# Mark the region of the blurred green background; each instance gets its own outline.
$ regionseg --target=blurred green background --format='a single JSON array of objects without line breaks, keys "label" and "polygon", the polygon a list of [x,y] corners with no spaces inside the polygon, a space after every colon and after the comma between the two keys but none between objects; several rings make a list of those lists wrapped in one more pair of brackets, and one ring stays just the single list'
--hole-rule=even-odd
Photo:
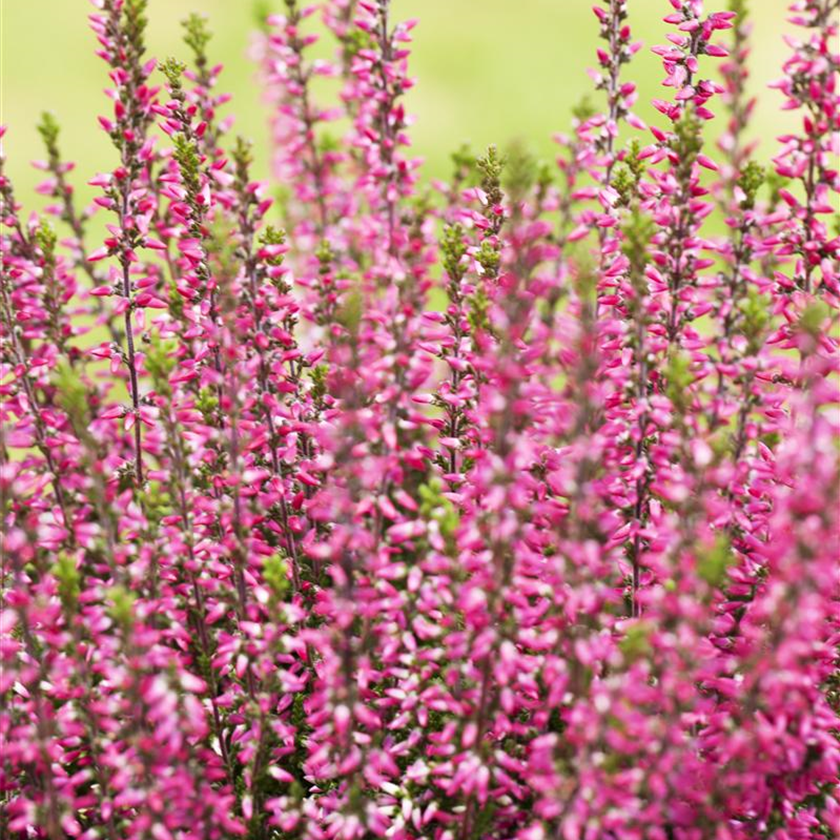
[{"label": "blurred green background", "polygon": [[[593,66],[598,27],[589,0],[394,0],[395,18],[419,17],[410,69],[419,82],[408,98],[408,108],[417,118],[412,131],[415,153],[427,160],[427,176],[449,177],[449,154],[465,140],[477,151],[492,141],[504,146],[512,138],[522,139],[543,158],[556,155],[552,134],[568,130],[570,110],[591,87],[585,68]],[[35,126],[41,110],[53,110],[62,125],[62,153],[79,164],[72,178],[85,199],[94,193],[81,185],[94,173],[114,166],[114,153],[95,117],[111,110],[101,91],[108,83],[105,64],[93,54],[96,42],[86,22],[93,8],[87,0],[0,0],[2,7],[2,113],[0,120],[9,127],[4,146],[18,198],[29,210],[43,203],[31,190],[41,176],[28,163],[43,156]],[[207,14],[214,34],[210,57],[226,65],[220,85],[235,98],[222,112],[236,114],[235,131],[254,139],[261,177],[267,175],[268,137],[254,65],[247,55],[255,23],[252,0],[150,0],[149,54],[187,58],[179,23],[191,10]],[[754,24],[751,86],[761,99],[751,133],[762,140],[759,158],[768,158],[775,152],[775,137],[793,123],[791,114],[780,111],[780,94],[766,89],[767,82],[777,77],[788,49],[783,42],[786,0],[751,0]],[[640,85],[640,116],[654,118],[648,99],[668,93],[658,85],[662,75],[659,59],[648,51],[671,29],[660,20],[671,10],[667,0],[630,0],[630,21],[635,36],[646,44],[626,73]],[[725,8],[727,0],[707,4],[709,9]],[[600,107],[602,97],[596,93],[591,100]]]}]

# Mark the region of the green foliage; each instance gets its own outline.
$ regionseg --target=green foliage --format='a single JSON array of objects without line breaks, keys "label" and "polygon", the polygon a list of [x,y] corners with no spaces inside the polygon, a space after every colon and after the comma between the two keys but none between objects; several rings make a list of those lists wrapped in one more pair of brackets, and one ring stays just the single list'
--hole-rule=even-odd
[{"label": "green foliage", "polygon": [[692,168],[703,146],[702,123],[691,108],[686,108],[681,116],[674,124],[674,138],[672,142],[672,148],[678,158],[676,170],[678,180],[682,183],[688,183],[691,176]]},{"label": "green foliage", "polygon": [[[260,244],[264,246],[271,245],[283,245],[286,240],[286,235],[284,230],[269,224],[261,234],[259,240]],[[282,253],[276,256],[266,258],[265,261],[268,265],[275,266],[282,265],[284,257]]]},{"label": "green foliage", "polygon": [[490,300],[483,286],[484,285],[480,285],[468,300],[468,320],[473,331],[481,331],[490,332],[492,328],[489,317]]},{"label": "green foliage", "polygon": [[[476,166],[481,175],[480,185],[486,196],[487,203],[483,213],[490,223],[490,234],[498,235],[504,218],[497,214],[494,209],[502,203],[504,197],[501,187],[501,178],[505,163],[495,145],[491,145],[484,156],[479,157],[476,161]],[[501,259],[501,246],[486,234],[475,257],[487,278],[497,277]],[[470,300],[469,320],[474,329],[491,330],[488,317],[489,301],[485,290],[481,284]]]},{"label": "green foliage", "polygon": [[729,537],[723,533],[719,533],[716,537],[714,544],[709,548],[702,550],[698,550],[697,563],[697,570],[700,577],[712,587],[719,587],[725,580],[728,568],[734,563],[735,558]]},{"label": "green foliage", "polygon": [[193,52],[196,66],[200,69],[205,68],[207,61],[206,48],[212,37],[212,33],[209,29],[206,16],[193,12],[181,23],[185,31],[184,42]]},{"label": "green foliage", "polygon": [[163,339],[155,333],[146,346],[144,364],[153,381],[156,390],[160,393],[168,393],[169,389],[168,378],[177,365],[177,359],[174,354],[178,343],[172,339]]},{"label": "green foliage", "polygon": [[345,296],[342,304],[337,314],[337,320],[339,324],[345,328],[349,335],[353,336],[357,335],[362,316],[363,303],[361,293],[357,290],[353,290]]},{"label": "green foliage", "polygon": [[515,140],[509,144],[504,159],[506,163],[504,169],[503,186],[511,201],[515,205],[524,200],[537,181],[539,169],[537,161],[524,142],[520,140]]},{"label": "green foliage", "polygon": [[368,50],[373,48],[375,43],[371,34],[357,27],[351,27],[342,40],[343,48],[343,53],[342,60],[348,66],[358,54],[363,50]]},{"label": "green foliage", "polygon": [[477,811],[472,829],[471,837],[475,840],[480,840],[490,835],[495,825],[495,816],[499,806],[498,802],[491,798]]},{"label": "green foliage", "polygon": [[320,364],[312,368],[309,374],[312,382],[312,387],[311,394],[315,405],[322,406],[324,399],[328,393],[328,387],[327,380],[330,367],[326,364]]},{"label": "green foliage", "polygon": [[130,591],[121,585],[112,587],[108,591],[108,599],[111,603],[107,608],[107,612],[110,618],[124,630],[129,630],[134,622],[134,605],[137,598],[136,594]]},{"label": "green foliage", "polygon": [[136,57],[142,55],[145,50],[144,37],[148,22],[146,14],[149,0],[126,0],[123,6],[124,23],[123,22],[126,39]]},{"label": "green foliage", "polygon": [[58,583],[58,592],[62,605],[67,612],[71,613],[75,610],[80,592],[81,575],[73,558],[62,551],[56,558],[52,571]]},{"label": "green foliage", "polygon": [[453,505],[443,494],[443,486],[439,479],[433,478],[426,483],[419,486],[418,491],[420,499],[420,515],[428,521],[437,521],[441,534],[451,548],[454,544],[454,538],[460,522],[460,518],[457,510]]},{"label": "green foliage", "polygon": [[627,216],[622,227],[623,236],[622,251],[629,260],[632,278],[638,282],[642,277],[649,258],[648,254],[650,244],[655,228],[654,224],[647,214],[641,212],[638,208],[634,208]]},{"label": "green foliage", "polygon": [[204,240],[208,261],[213,263],[213,272],[222,288],[226,288],[228,283],[220,281],[232,281],[236,276],[240,268],[237,236],[234,227],[226,223],[221,219],[216,219]]},{"label": "green foliage", "polygon": [[483,240],[476,256],[476,260],[482,268],[486,276],[493,277],[497,276],[501,261],[501,254],[497,246],[487,240]]},{"label": "green foliage", "polygon": [[263,576],[274,597],[278,603],[285,600],[289,588],[288,565],[285,558],[282,554],[276,553],[267,558],[264,563],[263,570]]},{"label": "green foliage", "polygon": [[317,137],[317,149],[321,156],[341,151],[342,146],[342,142],[340,138],[329,132],[325,131]]},{"label": "green foliage", "polygon": [[42,139],[50,157],[57,157],[58,152],[57,145],[60,132],[60,127],[54,116],[49,111],[42,112],[40,123],[37,126],[37,130]]},{"label": "green foliage", "polygon": [[651,651],[650,636],[654,628],[649,622],[641,621],[636,621],[631,624],[619,645],[621,651],[627,664],[630,664],[649,655]]},{"label": "green foliage", "polygon": [[[576,294],[579,299],[590,304],[596,304],[597,292],[598,269],[587,256],[578,261],[577,270],[572,278],[572,283]],[[591,313],[586,314],[591,318]]]},{"label": "green foliage", "polygon": [[790,181],[787,177],[780,175],[772,168],[765,176],[765,182],[767,185],[769,194],[768,199],[768,204],[769,208],[775,208],[781,199],[780,191],[787,186]]},{"label": "green foliage", "polygon": [[177,290],[177,285],[174,278],[171,277],[167,285],[168,293],[168,307],[170,315],[177,321],[182,320],[184,316],[184,299]]},{"label": "green foliage", "polygon": [[61,408],[66,412],[73,428],[80,436],[87,436],[87,428],[89,423],[88,404],[88,390],[78,373],[66,360],[61,359],[56,366],[53,376],[53,381],[56,391],[56,400]]},{"label": "green foliage", "polygon": [[171,513],[172,509],[172,498],[165,485],[158,481],[149,481],[144,488],[144,509],[148,520],[152,523],[158,524],[163,518]]},{"label": "green foliage", "polygon": [[464,227],[459,223],[445,225],[440,242],[440,250],[443,267],[450,279],[457,282],[464,276],[466,269],[461,260],[468,250],[464,241]]},{"label": "green foliage", "polygon": [[748,287],[746,296],[739,302],[739,310],[741,314],[740,330],[747,339],[749,352],[754,355],[760,350],[762,338],[771,322],[771,310],[770,301],[759,293],[754,287]]},{"label": "green foliage", "polygon": [[736,16],[732,22],[734,27],[739,28],[745,23],[749,12],[747,0],[729,0],[728,5],[728,11],[734,12]]},{"label": "green foliage", "polygon": [[578,122],[583,123],[592,117],[597,113],[597,108],[592,104],[589,94],[582,97],[579,101],[572,109],[572,115]]},{"label": "green foliage", "polygon": [[127,491],[136,489],[136,473],[134,464],[130,462],[125,462],[117,468],[117,486],[120,494]]},{"label": "green foliage", "polygon": [[797,330],[802,333],[809,335],[814,339],[819,339],[823,332],[824,322],[830,315],[830,310],[827,304],[819,300],[811,303],[807,306],[800,316],[797,322]]},{"label": "green foliage", "polygon": [[453,184],[466,184],[472,186],[476,183],[477,172],[475,164],[476,158],[468,143],[462,143],[450,156],[454,169],[452,179]]},{"label": "green foliage", "polygon": [[646,170],[645,162],[640,158],[641,143],[635,138],[631,142],[628,150],[619,164],[616,168],[613,176],[612,185],[619,195],[618,206],[630,206],[631,202],[638,194],[642,178]]},{"label": "green foliage", "polygon": [[743,190],[745,197],[741,202],[741,208],[745,210],[750,210],[754,208],[757,194],[762,185],[765,183],[765,169],[754,161],[750,160],[746,165],[740,174],[737,181],[738,186]]},{"label": "green foliage", "polygon": [[673,352],[669,358],[665,374],[666,384],[666,394],[676,410],[683,412],[688,408],[690,400],[690,387],[694,381],[694,376],[691,370],[691,360],[686,354],[679,352]]},{"label": "green foliage", "polygon": [[57,242],[57,235],[54,228],[50,225],[48,221],[42,221],[36,229],[34,235],[35,241],[42,254],[42,258],[49,274],[55,269],[56,259],[55,253]]},{"label": "green foliage", "polygon": [[328,273],[331,269],[333,262],[335,261],[336,255],[328,240],[322,240],[316,252],[316,256],[319,262],[319,272],[322,274]]},{"label": "green foliage", "polygon": [[837,668],[826,680],[824,688],[826,698],[829,704],[835,711],[840,716],[840,668]]},{"label": "green foliage", "polygon": [[777,430],[772,432],[768,432],[760,436],[760,440],[771,450],[775,449],[781,442],[781,435]]},{"label": "green foliage", "polygon": [[255,24],[261,33],[267,34],[269,30],[268,18],[272,13],[272,3],[268,0],[253,0],[252,5],[252,16]]},{"label": "green foliage", "polygon": [[537,167],[536,181],[538,190],[538,198],[541,203],[544,198],[546,192],[554,181],[554,169],[551,164],[544,160],[538,162]]},{"label": "green foliage", "polygon": [[253,163],[253,151],[252,142],[239,135],[236,138],[234,146],[231,152],[238,181],[243,186],[247,184],[249,170]]},{"label": "green foliage", "polygon": [[216,413],[219,405],[219,401],[215,392],[211,388],[205,387],[200,390],[196,404],[196,408],[202,415],[205,423],[209,425],[216,425]]},{"label": "green foliage", "polygon": [[501,178],[505,163],[504,159],[500,156],[496,145],[490,145],[485,155],[476,158],[476,166],[481,176],[480,185],[487,197],[488,205],[487,212],[492,212],[492,207],[501,204],[503,197],[501,186]]},{"label": "green foliage", "polygon": [[197,146],[194,140],[180,133],[174,135],[174,157],[179,166],[183,182],[189,193],[193,195],[197,194],[200,188],[199,174],[200,170],[200,158]]},{"label": "green foliage", "polygon": [[183,95],[182,76],[186,68],[184,63],[172,57],[168,57],[160,66],[161,71],[167,80],[170,91],[174,98],[181,98]]}]

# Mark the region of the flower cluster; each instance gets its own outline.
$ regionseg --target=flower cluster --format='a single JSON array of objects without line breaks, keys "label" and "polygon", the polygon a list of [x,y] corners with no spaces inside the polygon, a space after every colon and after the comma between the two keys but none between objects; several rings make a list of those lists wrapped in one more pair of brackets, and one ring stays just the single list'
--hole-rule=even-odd
[{"label": "flower cluster", "polygon": [[[98,0],[90,22],[109,73],[111,112],[99,120],[114,145],[113,167],[88,179],[99,190],[91,207],[79,208],[54,117],[43,118],[46,211],[24,218],[8,177],[0,171],[2,274],[0,278],[0,514],[3,518],[0,656],[0,834],[4,837],[162,840],[428,838],[436,840],[796,840],[840,836],[840,491],[838,351],[840,233],[829,219],[839,191],[838,0],[795,0],[780,91],[802,122],[765,161],[748,135],[754,102],[745,93],[750,30],[745,0],[707,15],[700,0],[670,0],[657,122],[649,127],[632,112],[639,92],[627,75],[637,52],[626,0],[599,0],[594,9],[602,45],[590,77],[604,105],[581,104],[555,167],[521,149],[456,152],[451,182],[425,185],[411,147],[405,102],[412,23],[394,22],[391,0],[287,0],[263,22],[254,50],[271,115],[276,188],[253,179],[251,146],[231,133],[207,22],[194,14],[184,24],[187,62],[149,60],[144,45],[147,0]],[[335,46],[332,59],[313,55],[319,34]]]}]

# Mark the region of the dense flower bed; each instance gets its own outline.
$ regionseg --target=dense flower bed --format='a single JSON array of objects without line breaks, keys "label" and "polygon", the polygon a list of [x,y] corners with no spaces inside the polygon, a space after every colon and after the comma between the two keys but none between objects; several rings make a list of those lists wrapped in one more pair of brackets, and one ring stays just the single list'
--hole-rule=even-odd
[{"label": "dense flower bed", "polygon": [[[580,106],[554,166],[539,164],[521,150],[456,153],[451,182],[426,185],[408,151],[407,62],[412,24],[394,22],[389,0],[329,0],[309,9],[292,0],[266,22],[255,49],[271,110],[275,177],[270,185],[253,181],[248,143],[231,137],[203,19],[185,22],[188,65],[150,60],[144,50],[146,0],[99,0],[91,24],[111,82],[109,111],[99,121],[114,143],[114,168],[89,180],[99,191],[91,208],[77,205],[73,167],[60,156],[56,121],[44,116],[46,213],[24,218],[3,175],[0,388],[4,426],[0,457],[3,528],[0,748],[0,837],[57,838],[513,838],[520,840],[786,840],[840,836],[840,588],[838,584],[838,186],[838,0],[796,0],[779,89],[784,108],[800,111],[799,130],[757,151],[747,139],[753,104],[745,89],[750,28],[743,0],[708,15],[698,0],[663,2],[665,87],[651,127],[637,117],[627,0],[602,0],[594,9],[601,39],[591,101]],[[317,76],[332,77],[340,95],[327,106],[318,100]],[[334,61],[312,58],[317,31],[335,42]]]}]

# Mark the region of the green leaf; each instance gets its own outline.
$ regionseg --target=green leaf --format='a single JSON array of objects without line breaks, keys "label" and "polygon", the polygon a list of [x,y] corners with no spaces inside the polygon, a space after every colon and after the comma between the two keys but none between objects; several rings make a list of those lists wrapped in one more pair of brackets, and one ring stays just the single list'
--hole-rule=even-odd
[{"label": "green leaf", "polygon": [[289,588],[288,565],[285,558],[281,554],[277,553],[267,558],[264,562],[263,569],[263,576],[267,584],[277,601],[281,602],[285,600]]},{"label": "green leaf", "polygon": [[716,536],[714,544],[710,547],[698,552],[697,563],[697,571],[700,578],[713,587],[719,587],[726,578],[728,568],[735,562],[735,556],[729,538],[726,534],[721,533]]},{"label": "green leaf", "polygon": [[827,305],[822,301],[814,301],[805,308],[796,325],[798,330],[818,339],[822,333],[825,320],[829,317],[830,311]]},{"label": "green leaf", "polygon": [[538,174],[538,163],[524,142],[520,140],[515,140],[509,144],[505,155],[506,165],[504,171],[503,185],[513,204],[515,205],[524,200],[527,195],[536,182]]},{"label": "green leaf", "polygon": [[338,322],[352,335],[356,335],[362,318],[362,295],[357,291],[352,291],[345,296],[343,303],[337,315]]},{"label": "green leaf", "polygon": [[650,622],[642,621],[636,621],[628,628],[624,638],[619,644],[619,648],[627,664],[630,664],[649,655],[651,651],[650,636],[654,628]]},{"label": "green leaf", "polygon": [[177,345],[176,341],[172,339],[166,340],[162,339],[157,335],[153,335],[146,349],[144,364],[153,381],[158,392],[168,392],[169,388],[168,381],[169,376],[177,365],[177,359],[174,355]]},{"label": "green leaf", "polygon": [[118,585],[108,590],[108,598],[111,603],[107,610],[108,614],[118,625],[124,629],[130,629],[134,622],[134,606],[138,596],[121,585]]},{"label": "green leaf", "polygon": [[173,91],[180,90],[182,86],[181,78],[186,66],[180,61],[172,57],[168,57],[160,66],[161,71],[166,77],[170,87]]},{"label": "green leaf", "polygon": [[55,577],[58,582],[58,592],[62,605],[68,613],[75,610],[80,592],[80,586],[81,576],[72,557],[62,552],[58,556],[52,570]]},{"label": "green leaf", "polygon": [[181,23],[185,30],[184,42],[193,52],[196,64],[199,68],[205,66],[207,62],[206,49],[207,45],[212,38],[212,34],[209,29],[206,16],[193,12]]},{"label": "green leaf", "polygon": [[461,262],[468,249],[464,241],[464,228],[460,223],[447,224],[444,228],[440,242],[441,260],[445,271],[452,280],[458,281],[465,275],[466,267]]},{"label": "green leaf", "polygon": [[749,210],[754,207],[757,194],[762,185],[765,183],[765,169],[754,161],[749,161],[740,174],[737,181],[739,187],[743,190],[745,197],[741,203],[742,209]]},{"label": "green leaf", "polygon": [[88,406],[89,397],[87,388],[78,373],[67,361],[62,359],[57,363],[53,376],[53,383],[56,389],[56,399],[61,408],[66,412],[74,429],[77,433],[86,432],[89,423]]},{"label": "green leaf", "polygon": [[694,375],[691,371],[691,360],[685,353],[675,352],[670,355],[665,375],[666,381],[666,394],[676,409],[683,410],[688,406],[690,397],[689,389],[694,381]]},{"label": "green leaf", "polygon": [[746,297],[739,303],[739,309],[743,317],[739,329],[748,340],[750,353],[756,353],[760,350],[763,336],[771,322],[771,315],[772,309],[771,302],[767,297],[763,296],[753,287],[748,287]]},{"label": "green leaf", "polygon": [[490,145],[485,155],[478,157],[475,163],[481,175],[481,187],[487,196],[489,208],[502,203],[503,196],[501,189],[501,175],[505,165],[505,161],[500,155],[496,146]]},{"label": "green leaf", "polygon": [[41,120],[37,126],[37,130],[41,137],[49,154],[57,153],[57,143],[60,131],[60,127],[54,116],[49,112],[44,111],[41,116]]}]

